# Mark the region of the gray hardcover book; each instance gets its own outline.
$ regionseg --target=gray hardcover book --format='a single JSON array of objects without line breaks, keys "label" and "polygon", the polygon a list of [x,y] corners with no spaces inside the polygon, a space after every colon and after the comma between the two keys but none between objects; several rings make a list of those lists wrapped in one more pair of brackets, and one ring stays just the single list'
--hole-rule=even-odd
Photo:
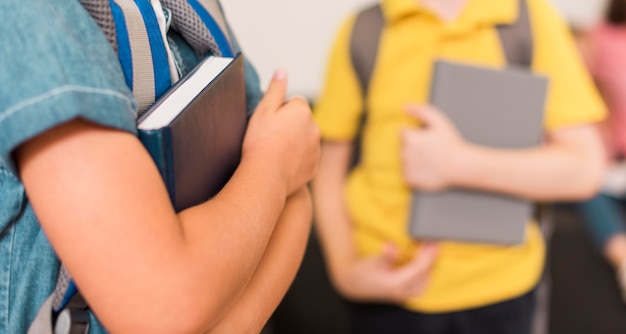
[{"label": "gray hardcover book", "polygon": [[[467,141],[484,146],[511,149],[527,148],[539,145],[542,139],[545,102],[548,80],[527,70],[514,68],[494,69],[456,63],[441,60],[436,62],[431,86],[430,103],[446,114],[455,125],[460,133]],[[454,188],[435,192],[414,190],[412,200],[409,228],[411,235],[418,239],[450,240],[468,242],[503,244],[517,244],[524,240],[525,225],[533,215],[533,203],[528,200],[502,194],[469,189]]]}]

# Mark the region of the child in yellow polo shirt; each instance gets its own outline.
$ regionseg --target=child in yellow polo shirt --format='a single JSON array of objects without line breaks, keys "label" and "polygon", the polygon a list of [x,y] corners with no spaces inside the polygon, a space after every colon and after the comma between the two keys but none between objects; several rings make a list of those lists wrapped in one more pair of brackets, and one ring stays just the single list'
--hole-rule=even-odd
[{"label": "child in yellow polo shirt", "polygon": [[[520,334],[529,332],[534,306],[533,291],[543,270],[545,247],[540,230],[534,222],[528,222],[525,242],[511,247],[453,242],[426,244],[412,238],[406,233],[411,189],[436,190],[454,186],[497,192],[539,201],[581,199],[592,195],[600,182],[604,160],[601,142],[592,125],[605,117],[605,108],[578,56],[567,27],[546,0],[381,0],[381,6],[386,24],[382,32],[376,62],[367,96],[363,96],[350,59],[350,37],[355,17],[348,18],[337,35],[330,58],[325,87],[313,110],[324,140],[319,171],[313,183],[317,227],[332,282],[339,292],[348,299],[362,303],[355,307],[354,333],[477,333]],[[521,1],[528,12],[533,39],[532,70],[550,78],[546,107],[544,144],[537,148],[513,151],[476,146],[465,141],[442,113],[426,104],[433,61],[442,58],[501,68],[506,63],[496,27],[517,22]],[[350,157],[363,108],[367,110],[368,120],[363,133],[361,163],[349,171]]]}]

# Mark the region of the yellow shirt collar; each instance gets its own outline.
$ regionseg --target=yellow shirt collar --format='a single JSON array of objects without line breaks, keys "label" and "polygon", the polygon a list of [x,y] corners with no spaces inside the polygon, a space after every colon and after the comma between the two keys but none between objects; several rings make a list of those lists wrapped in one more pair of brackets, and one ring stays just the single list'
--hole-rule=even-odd
[{"label": "yellow shirt collar", "polygon": [[[483,23],[490,24],[504,24],[513,23],[517,19],[519,8],[519,0],[469,0],[459,17],[455,21],[474,25]],[[423,14],[428,14],[431,12],[422,5],[420,0],[381,0],[381,6],[384,14],[388,22],[394,22],[407,16]]]}]

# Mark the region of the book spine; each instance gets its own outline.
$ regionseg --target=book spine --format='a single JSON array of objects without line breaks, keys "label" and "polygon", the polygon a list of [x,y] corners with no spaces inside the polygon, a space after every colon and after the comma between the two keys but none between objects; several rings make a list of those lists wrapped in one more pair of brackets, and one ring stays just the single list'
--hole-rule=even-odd
[{"label": "book spine", "polygon": [[173,166],[172,165],[173,160],[172,151],[171,132],[169,127],[157,130],[138,130],[138,136],[140,140],[149,153],[155,163],[162,178],[167,188],[172,203],[175,204],[175,192]]}]

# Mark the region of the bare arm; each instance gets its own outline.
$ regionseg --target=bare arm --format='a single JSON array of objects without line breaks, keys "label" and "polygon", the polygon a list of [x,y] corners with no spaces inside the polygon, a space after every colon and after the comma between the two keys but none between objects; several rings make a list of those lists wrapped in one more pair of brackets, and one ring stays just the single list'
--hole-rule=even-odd
[{"label": "bare arm", "polygon": [[[317,173],[312,183],[313,196],[315,205],[315,225],[325,257],[327,267],[331,276],[336,275],[352,258],[356,257],[351,235],[351,222],[345,208],[344,193],[344,185],[349,166],[351,152],[354,145],[350,142],[323,142],[319,168]],[[332,281],[336,283],[337,279],[333,277]]]},{"label": "bare arm", "polygon": [[470,162],[465,165],[465,172],[459,175],[458,184],[469,188],[481,188],[494,191],[508,193],[536,200],[556,200],[583,199],[593,195],[600,183],[602,167],[605,160],[602,154],[602,150],[595,129],[591,126],[579,126],[556,131],[550,135],[548,142],[538,149],[516,152],[491,150],[483,147],[471,146],[463,160]]},{"label": "bare arm", "polygon": [[405,131],[403,135],[403,149],[404,173],[408,183],[413,187],[421,189],[439,189],[451,186],[459,186],[504,193],[536,200],[561,200],[582,199],[593,195],[600,183],[605,161],[601,140],[594,126],[590,124],[562,128],[548,134],[546,142],[538,148],[514,150],[502,150],[472,145],[461,138],[446,117],[437,110],[427,107],[414,108],[410,113],[425,123],[425,128]]},{"label": "bare arm", "polygon": [[231,180],[214,199],[177,214],[173,211],[165,188],[151,159],[137,138],[129,134],[76,120],[57,127],[23,144],[16,152],[21,177],[38,218],[55,250],[66,265],[89,303],[105,326],[112,332],[161,333],[198,332],[212,327],[244,290],[259,262],[281,213],[287,196],[303,186],[314,175],[318,153],[318,133],[305,102],[296,100],[283,105],[287,78],[280,77],[275,79],[252,119],[244,143],[241,163]]},{"label": "bare arm", "polygon": [[311,197],[308,188],[304,187],[289,198],[263,256],[252,278],[241,297],[236,303],[233,308],[217,326],[211,330],[211,333],[259,333],[279,303],[289,287],[300,265],[304,252],[311,225],[312,215]]},{"label": "bare arm", "polygon": [[378,256],[365,258],[357,255],[352,236],[352,223],[346,208],[344,197],[344,188],[353,144],[349,142],[323,142],[319,169],[313,181],[313,192],[315,207],[315,224],[332,282],[340,294],[352,300],[393,302],[401,302],[420,293],[426,286],[429,273],[438,253],[435,245],[429,244],[420,247],[412,260],[401,266],[396,265],[399,255],[393,244],[386,245]]}]

